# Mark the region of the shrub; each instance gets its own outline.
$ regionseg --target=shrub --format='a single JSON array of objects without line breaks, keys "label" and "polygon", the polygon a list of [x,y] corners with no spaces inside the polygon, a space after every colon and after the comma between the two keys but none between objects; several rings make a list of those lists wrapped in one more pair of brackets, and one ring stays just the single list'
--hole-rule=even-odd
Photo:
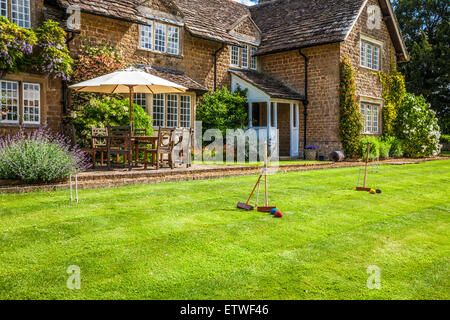
[{"label": "shrub", "polygon": [[340,110],[339,131],[339,135],[343,146],[344,152],[347,157],[352,157],[358,154],[358,150],[360,145],[362,128],[362,118],[357,101],[356,92],[356,86],[353,73],[354,72],[349,59],[344,57],[340,65]]},{"label": "shrub", "polygon": [[414,158],[423,157],[434,155],[438,155],[440,151],[440,146],[439,142],[440,136],[440,129],[437,123],[435,113],[426,102],[423,96],[416,96],[412,94],[407,94],[398,111],[398,116],[395,124],[396,136],[404,141],[404,151],[406,156]]},{"label": "shrub", "polygon": [[[93,98],[87,103],[80,106],[76,106],[76,111],[72,111],[71,117],[76,131],[78,142],[82,145],[88,147],[91,143],[91,128],[93,127],[122,126],[129,125],[129,99],[122,99],[106,96],[102,98]],[[138,129],[147,129],[147,134],[153,135],[152,121],[151,117],[146,112],[143,108],[136,104],[133,104],[134,127]]]},{"label": "shrub", "polygon": [[397,139],[395,138],[392,142],[391,146],[390,155],[391,157],[396,158],[400,158],[404,156],[404,144],[403,140]]},{"label": "shrub", "polygon": [[379,73],[379,78],[383,88],[383,97],[385,101],[385,105],[382,111],[383,125],[383,135],[394,135],[394,123],[397,117],[398,109],[406,95],[405,78],[401,73],[397,71],[395,67],[395,63],[391,60],[391,71],[388,75],[382,72]]},{"label": "shrub", "polygon": [[450,143],[450,135],[441,135],[440,140],[440,142],[444,144],[447,143],[447,144]]},{"label": "shrub", "polygon": [[22,129],[14,136],[9,135],[0,139],[0,179],[11,179],[22,180],[28,182],[47,182],[63,178],[67,178],[69,175],[86,170],[89,166],[88,156],[77,147],[71,148],[67,140],[64,136],[51,133],[47,128],[42,128],[26,134]]},{"label": "shrub", "polygon": [[224,137],[226,133],[226,129],[235,129],[242,128],[246,125],[248,117],[247,104],[247,90],[241,90],[239,87],[233,94],[224,86],[222,89],[214,92],[209,92],[203,95],[203,101],[197,106],[196,119],[203,122],[203,131],[210,129],[217,129],[221,131]]},{"label": "shrub", "polygon": [[368,136],[366,137],[365,137],[360,140],[360,144],[358,149],[360,150],[360,157],[365,160],[367,155],[367,143],[370,142],[370,146],[369,159],[379,158],[380,154],[380,140],[377,138],[372,136]]}]

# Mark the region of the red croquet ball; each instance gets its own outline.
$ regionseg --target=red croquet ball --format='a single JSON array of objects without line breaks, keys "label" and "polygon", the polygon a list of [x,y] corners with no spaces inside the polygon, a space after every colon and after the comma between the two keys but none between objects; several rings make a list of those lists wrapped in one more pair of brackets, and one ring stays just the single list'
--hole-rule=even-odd
[{"label": "red croquet ball", "polygon": [[279,218],[283,217],[283,213],[280,211],[276,211],[274,215],[275,217]]}]

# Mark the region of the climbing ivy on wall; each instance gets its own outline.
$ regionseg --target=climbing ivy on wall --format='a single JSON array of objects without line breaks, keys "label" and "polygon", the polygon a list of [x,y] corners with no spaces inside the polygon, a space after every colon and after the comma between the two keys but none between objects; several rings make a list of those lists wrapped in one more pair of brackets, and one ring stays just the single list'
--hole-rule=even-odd
[{"label": "climbing ivy on wall", "polygon": [[347,157],[356,157],[358,154],[361,137],[362,127],[362,116],[359,109],[356,93],[356,86],[354,76],[354,71],[348,57],[344,57],[340,64],[340,110],[339,133],[344,152]]}]

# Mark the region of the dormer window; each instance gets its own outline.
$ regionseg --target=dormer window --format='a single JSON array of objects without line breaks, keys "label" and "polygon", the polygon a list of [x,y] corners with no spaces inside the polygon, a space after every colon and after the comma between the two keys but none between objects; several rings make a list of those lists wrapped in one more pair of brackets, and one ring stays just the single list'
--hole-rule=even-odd
[{"label": "dormer window", "polygon": [[250,69],[257,70],[257,58],[253,56],[256,52],[257,48],[252,46],[246,45],[241,46],[243,47],[236,46],[232,46],[231,49],[230,65],[234,67],[238,67],[246,69]]},{"label": "dormer window", "polygon": [[[0,0],[0,15],[4,16],[12,22],[16,24],[20,27],[27,28],[31,27],[30,1],[31,0]],[[8,4],[10,3],[11,12],[8,12]]]},{"label": "dormer window", "polygon": [[149,21],[147,25],[140,25],[140,33],[139,48],[141,49],[163,53],[166,53],[174,55],[180,55],[180,27],[154,21]]}]

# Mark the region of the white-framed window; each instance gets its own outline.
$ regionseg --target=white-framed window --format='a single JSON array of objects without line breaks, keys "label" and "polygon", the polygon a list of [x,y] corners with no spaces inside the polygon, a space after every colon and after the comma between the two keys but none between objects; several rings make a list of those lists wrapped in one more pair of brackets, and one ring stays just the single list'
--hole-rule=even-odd
[{"label": "white-framed window", "polygon": [[178,55],[179,53],[179,28],[175,26],[170,26],[169,24],[168,29],[168,53]]},{"label": "white-framed window", "polygon": [[246,45],[244,45],[241,51],[242,52],[241,65],[244,68],[248,68],[248,46]]},{"label": "white-framed window", "polygon": [[239,66],[239,56],[240,48],[237,46],[232,46],[231,49],[231,57],[230,64],[233,66]]},{"label": "white-framed window", "polygon": [[183,95],[181,97],[181,108],[180,106],[181,112],[180,117],[181,127],[188,128],[192,127],[191,126],[191,96]]},{"label": "white-framed window", "polygon": [[363,127],[364,133],[378,134],[380,132],[379,125],[379,113],[380,105],[371,103],[361,102],[361,104],[360,108],[363,119]]},{"label": "white-framed window", "polygon": [[154,47],[156,51],[162,52],[166,52],[166,30],[167,26],[165,24],[159,23],[155,23],[155,45]]},{"label": "white-framed window", "polygon": [[140,30],[141,28],[140,46],[141,48],[149,50],[153,49],[153,24],[150,20],[149,25],[141,25]]},{"label": "white-framed window", "polygon": [[250,68],[254,70],[258,69],[257,68],[257,57],[253,55],[256,53],[257,49],[257,48],[252,46],[250,50]]},{"label": "white-framed window", "polygon": [[20,27],[26,28],[30,28],[31,26],[30,11],[30,0],[12,0],[11,7],[11,21],[16,24]]},{"label": "white-framed window", "polygon": [[135,93],[134,96],[134,103],[140,106],[145,110],[147,110],[147,95],[144,93]]},{"label": "white-framed window", "polygon": [[10,81],[2,80],[0,83],[0,103],[2,107],[0,111],[1,115],[0,118],[0,122],[9,123],[19,123],[19,83],[15,81]]},{"label": "white-framed window", "polygon": [[167,99],[167,127],[169,128],[173,128],[178,126],[178,95],[174,94],[168,94]]},{"label": "white-framed window", "polygon": [[0,15],[3,16],[8,17],[8,0],[0,0]]},{"label": "white-framed window", "polygon": [[23,122],[29,124],[40,124],[40,111],[41,107],[40,98],[40,85],[35,83],[29,83],[23,82]]},{"label": "white-framed window", "polygon": [[378,44],[373,43],[368,41],[362,38],[361,43],[361,54],[360,60],[361,66],[369,68],[375,70],[380,70],[380,58],[381,46]]},{"label": "white-framed window", "polygon": [[153,121],[153,125],[157,127],[164,127],[165,125],[165,95],[163,94],[156,94],[154,95],[153,96],[153,115],[152,113]]}]

